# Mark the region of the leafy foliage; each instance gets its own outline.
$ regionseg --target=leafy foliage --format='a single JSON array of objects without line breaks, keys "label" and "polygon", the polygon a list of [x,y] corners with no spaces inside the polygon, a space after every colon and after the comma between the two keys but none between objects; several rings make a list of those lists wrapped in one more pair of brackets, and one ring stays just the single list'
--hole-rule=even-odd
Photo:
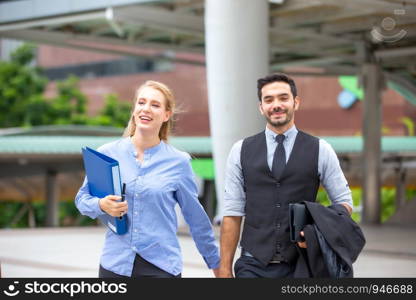
[{"label": "leafy foliage", "polygon": [[113,94],[106,95],[105,105],[101,112],[96,116],[91,118],[87,114],[87,109],[88,99],[79,89],[79,80],[74,76],[69,76],[66,80],[56,82],[56,88],[57,92],[55,97],[48,99],[44,96],[45,88],[48,83],[48,79],[43,75],[41,69],[31,65],[35,51],[35,46],[29,44],[25,44],[12,53],[10,61],[0,61],[0,127],[14,127],[23,126],[27,127],[40,125],[67,124],[101,125],[119,127],[125,127],[130,117],[130,104],[120,101],[117,95]]},{"label": "leafy foliage", "polygon": [[[396,189],[387,187],[382,187],[381,192],[381,222],[383,223],[389,219],[396,211]],[[353,203],[355,210],[352,215],[353,221],[360,222],[361,220],[361,214],[358,208],[361,208],[362,196],[362,188],[351,188]],[[325,190],[321,188],[318,192],[317,198],[317,202],[321,204],[326,206],[330,205],[330,201],[328,196]],[[412,199],[416,199],[416,189],[406,189],[406,201],[411,201]]]},{"label": "leafy foliage", "polygon": [[99,115],[91,120],[89,124],[92,125],[99,125],[121,127],[125,127],[127,124],[130,117],[131,111],[131,105],[125,102],[121,102],[116,94],[110,94],[106,96],[105,105]]},{"label": "leafy foliage", "polygon": [[[25,203],[12,201],[2,201],[0,204],[0,228],[25,228],[29,227],[28,217],[27,213],[23,214],[21,218],[12,223],[16,216],[23,207]],[[61,201],[59,204],[59,226],[87,226],[100,224],[96,219],[90,219],[89,217],[81,215],[77,209],[73,201]],[[46,223],[46,202],[34,202],[30,204],[33,211],[34,220],[36,227],[44,227]]]},{"label": "leafy foliage", "polygon": [[0,126],[5,127],[19,126],[25,124],[26,120],[26,113],[31,103],[38,103],[47,83],[46,77],[42,76],[40,69],[29,65],[34,56],[34,46],[30,45],[24,45],[16,50],[11,56],[11,61],[7,62],[0,62]]}]

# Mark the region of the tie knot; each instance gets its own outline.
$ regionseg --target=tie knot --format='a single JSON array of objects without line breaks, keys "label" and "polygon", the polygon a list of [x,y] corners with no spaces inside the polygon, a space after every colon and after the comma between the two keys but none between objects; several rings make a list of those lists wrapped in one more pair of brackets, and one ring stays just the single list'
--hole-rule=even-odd
[{"label": "tie knot", "polygon": [[281,134],[278,134],[275,139],[276,139],[276,141],[280,144],[281,142],[282,144],[285,138],[285,135]]}]

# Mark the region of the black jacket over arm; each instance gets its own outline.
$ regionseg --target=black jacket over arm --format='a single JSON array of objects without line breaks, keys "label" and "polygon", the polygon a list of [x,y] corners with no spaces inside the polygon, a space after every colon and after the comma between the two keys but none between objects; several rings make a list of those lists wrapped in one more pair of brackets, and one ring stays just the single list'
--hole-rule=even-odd
[{"label": "black jacket over arm", "polygon": [[[365,238],[358,224],[353,221],[345,207],[341,203],[326,207],[318,203],[305,201],[306,208],[313,220],[313,225],[307,225],[304,230],[307,247],[306,249],[297,248],[300,254],[296,266],[295,277],[316,277],[320,278],[327,277],[334,277],[329,274],[334,274],[333,270],[328,271],[328,256],[336,254],[338,267],[342,269],[342,277],[353,277],[353,270],[352,266],[365,244]],[[321,247],[322,241],[322,237],[324,238],[328,247]],[[335,267],[332,264],[331,268]]]}]

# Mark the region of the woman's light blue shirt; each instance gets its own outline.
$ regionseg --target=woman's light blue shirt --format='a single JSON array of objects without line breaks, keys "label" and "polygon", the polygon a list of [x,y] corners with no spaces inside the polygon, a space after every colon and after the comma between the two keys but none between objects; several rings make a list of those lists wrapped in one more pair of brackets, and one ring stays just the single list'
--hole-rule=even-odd
[{"label": "woman's light blue shirt", "polygon": [[[172,146],[162,141],[158,145],[145,150],[142,164],[136,158],[136,152],[130,138],[123,138],[102,146],[97,150],[119,161],[122,184],[126,182],[126,199],[128,203],[128,232],[123,235],[116,235],[111,230],[107,230],[103,251],[100,262],[105,269],[121,275],[130,276],[132,272],[134,260],[137,253],[151,263],[171,274],[176,275],[182,272],[182,259],[180,247],[177,236],[178,227],[175,207],[178,203],[185,220],[189,226],[191,234],[199,251],[209,268],[217,268],[219,264],[219,253],[210,220],[198,200],[198,192],[190,162],[189,154],[179,151]],[[86,177],[75,199],[75,203],[78,209],[82,214],[94,218],[104,213],[98,205],[99,198],[91,196],[88,189],[88,181]]]}]

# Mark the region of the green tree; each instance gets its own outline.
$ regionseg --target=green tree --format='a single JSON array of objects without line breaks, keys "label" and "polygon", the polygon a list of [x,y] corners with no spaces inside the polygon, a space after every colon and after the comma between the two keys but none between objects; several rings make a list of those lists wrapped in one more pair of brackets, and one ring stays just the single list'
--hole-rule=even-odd
[{"label": "green tree", "polygon": [[29,44],[25,44],[14,51],[11,56],[11,60],[7,62],[3,61],[0,62],[0,127],[35,126],[39,125],[62,124],[78,124],[99,125],[119,127],[125,127],[130,117],[130,104],[120,101],[117,95],[113,94],[106,95],[105,105],[98,115],[92,118],[86,115],[88,98],[79,90],[79,79],[74,76],[69,76],[66,80],[57,82],[56,87],[57,91],[56,96],[50,99],[45,99],[44,94],[45,88],[48,83],[48,79],[42,75],[42,69],[30,65],[35,55],[35,46]]},{"label": "green tree", "polygon": [[52,105],[55,116],[55,124],[87,124],[88,120],[86,113],[87,98],[78,88],[79,79],[72,75],[64,81],[57,83],[58,96],[52,101]]},{"label": "green tree", "polygon": [[131,112],[131,104],[121,101],[116,94],[108,94],[106,97],[105,104],[104,108],[100,112],[100,113],[97,117],[93,118],[89,124],[94,125],[99,125],[119,127],[125,127],[129,120]]},{"label": "green tree", "polygon": [[7,127],[20,126],[26,123],[26,113],[32,103],[38,103],[45,89],[47,82],[47,78],[43,76],[39,68],[31,66],[30,64],[34,57],[35,46],[29,44],[25,44],[12,53],[10,61],[0,61],[0,127]]},{"label": "green tree", "polygon": [[88,120],[86,113],[87,97],[78,89],[78,79],[74,76],[70,76],[66,80],[57,82],[57,96],[50,99],[46,99],[41,95],[31,98],[27,106],[24,125],[29,126],[57,124],[87,124]]}]

